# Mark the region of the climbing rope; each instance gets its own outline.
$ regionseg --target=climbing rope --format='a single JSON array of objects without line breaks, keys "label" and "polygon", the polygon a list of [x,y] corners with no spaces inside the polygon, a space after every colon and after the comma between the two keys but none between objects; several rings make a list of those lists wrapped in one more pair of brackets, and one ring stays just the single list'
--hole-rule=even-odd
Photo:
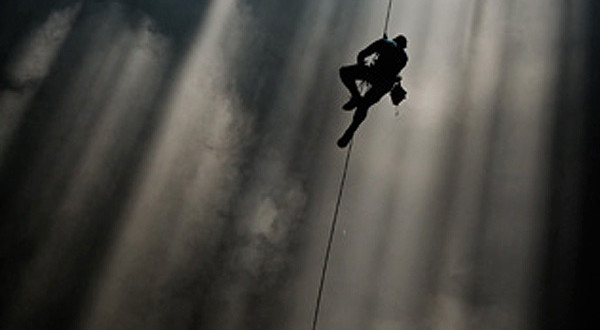
[{"label": "climbing rope", "polygon": [[[353,142],[351,139],[347,152],[343,169],[342,176],[339,188],[334,212],[330,228],[328,242],[325,250],[323,263],[322,265],[321,274],[312,323],[312,330],[316,330],[317,326],[325,280],[332,246],[339,212],[339,209],[343,192],[347,175],[348,167],[352,149]],[[386,38],[392,5],[392,0],[389,0],[385,21],[383,34]],[[364,87],[364,80],[360,87],[362,90]]]},{"label": "climbing rope", "polygon": [[387,36],[388,24],[389,24],[390,14],[392,6],[392,0],[389,0],[387,11],[384,28],[383,34],[385,38]]},{"label": "climbing rope", "polygon": [[340,205],[344,187],[353,143],[351,139],[347,152],[344,165],[343,172],[338,192],[338,194],[334,212],[330,228],[328,243],[326,248],[318,291],[312,325],[312,330],[316,330],[320,308],[325,279],[332,245],[339,212],[339,207]]}]

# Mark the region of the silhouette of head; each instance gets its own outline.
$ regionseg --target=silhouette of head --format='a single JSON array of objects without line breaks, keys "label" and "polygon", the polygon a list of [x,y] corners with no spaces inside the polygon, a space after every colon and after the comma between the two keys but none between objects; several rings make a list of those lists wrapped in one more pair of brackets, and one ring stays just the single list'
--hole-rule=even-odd
[{"label": "silhouette of head", "polygon": [[397,44],[399,48],[406,48],[407,46],[407,39],[404,35],[400,34],[393,39],[396,44]]}]

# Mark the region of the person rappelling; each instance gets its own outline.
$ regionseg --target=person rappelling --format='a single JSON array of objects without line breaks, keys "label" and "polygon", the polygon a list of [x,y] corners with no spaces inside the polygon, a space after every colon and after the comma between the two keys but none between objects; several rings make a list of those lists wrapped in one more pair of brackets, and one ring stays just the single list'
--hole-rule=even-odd
[{"label": "person rappelling", "polygon": [[[405,51],[408,41],[403,34],[389,40],[385,32],[383,38],[374,42],[358,53],[356,64],[341,67],[339,71],[341,80],[351,94],[350,100],[341,107],[348,111],[355,110],[352,122],[336,144],[341,148],[346,147],[361,123],[365,120],[369,108],[376,103],[389,92],[393,104],[398,105],[406,96],[406,92],[401,85],[400,71],[405,67],[408,61],[408,57]],[[362,96],[356,83],[358,81],[369,83],[370,87]]]}]

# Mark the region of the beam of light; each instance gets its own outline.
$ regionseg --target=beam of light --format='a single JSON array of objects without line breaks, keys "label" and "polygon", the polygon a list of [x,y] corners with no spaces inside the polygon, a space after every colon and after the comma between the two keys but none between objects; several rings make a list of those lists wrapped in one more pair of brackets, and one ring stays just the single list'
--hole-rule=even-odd
[{"label": "beam of light", "polygon": [[[12,307],[0,324],[10,329],[25,329],[30,319],[41,324],[59,315],[83,329],[307,329],[310,324],[323,251],[344,155],[333,143],[352,115],[338,109],[346,96],[336,74],[339,66],[353,61],[357,51],[381,35],[387,0],[322,0],[277,2],[257,0],[207,1],[206,13],[197,13],[190,36],[172,36],[179,22],[156,25],[152,15],[138,11],[134,1],[85,3],[83,18],[71,27],[79,6],[52,16],[36,35],[58,30],[56,41],[40,43],[35,35],[14,66],[20,77],[34,71],[46,80],[40,92],[56,91],[49,100],[33,91],[12,102],[14,91],[0,93],[0,105],[14,110],[1,113],[0,149],[12,144],[11,135],[24,131],[37,140],[21,151],[27,173],[15,188],[11,221],[26,227],[12,245],[27,243],[26,257],[14,256],[20,266],[16,290],[1,302]],[[396,1],[388,32],[407,34],[410,60],[402,79],[409,94],[397,117],[385,96],[357,133],[320,315],[319,329],[533,329],[543,215],[552,100],[557,84],[560,4],[543,0],[442,0]],[[21,111],[47,119],[43,124],[22,123]],[[174,2],[153,0],[154,9]],[[172,5],[185,11],[192,0]],[[38,62],[38,45],[46,55]],[[572,5],[579,14],[583,0]],[[73,67],[64,68],[72,57]]]},{"label": "beam of light", "polygon": [[[236,102],[236,96],[225,87],[232,64],[227,62],[226,50],[248,37],[235,30],[256,23],[235,12],[231,2],[213,3],[206,24],[199,31],[195,44],[177,79],[178,83],[168,104],[169,112],[137,196],[126,216],[127,222],[118,240],[101,290],[102,294],[92,308],[90,328],[103,328],[116,317],[127,317],[127,311],[146,300],[153,300],[157,294],[171,295],[195,280],[192,276],[203,276],[211,270],[202,269],[202,260],[219,251],[220,239],[231,239],[218,236],[234,218],[233,233],[241,242],[230,242],[236,271],[258,276],[266,263],[278,267],[276,262],[265,258],[265,244],[272,246],[273,251],[288,244],[291,229],[297,227],[293,220],[298,219],[304,205],[305,193],[299,183],[292,177],[286,163],[291,153],[290,141],[300,132],[292,127],[299,125],[301,111],[317,66],[304,55],[323,51],[328,18],[333,12],[333,2],[321,4],[316,2],[307,8],[305,16],[312,22],[320,22],[316,30],[295,36],[293,54],[282,74],[284,83],[281,89],[294,90],[294,94],[274,93],[273,115],[266,119],[266,126],[272,130],[263,137],[252,134],[254,120]],[[244,279],[226,279],[226,303],[214,318],[220,329],[237,328],[242,325],[249,281]],[[241,153],[252,140],[261,145],[260,158],[251,170],[255,175],[243,183],[239,171]],[[146,322],[153,324],[170,313],[182,314],[179,323],[190,317],[189,310],[193,301],[176,302],[163,316],[160,312]],[[146,272],[147,279],[132,286],[130,275],[157,263],[166,264],[155,272]],[[246,184],[246,191],[236,192],[235,185]],[[232,206],[238,210],[226,210],[233,197],[238,200]],[[194,262],[200,263],[200,269],[188,268]],[[248,9],[242,6],[234,9],[242,13]],[[297,70],[299,60],[303,71]],[[308,16],[319,11],[316,17]]]},{"label": "beam of light", "polygon": [[39,83],[47,76],[51,65],[54,61],[60,48],[64,43],[72,27],[73,21],[79,13],[81,5],[74,5],[54,13],[38,28],[32,32],[25,42],[20,45],[21,49],[16,51],[13,62],[8,64],[9,68],[7,79],[10,85],[8,89],[0,90],[0,164],[5,156],[6,147],[11,141],[15,130],[19,127],[23,114],[24,109],[29,105],[31,100],[38,88]]},{"label": "beam of light", "polygon": [[[409,93],[401,123],[395,120],[385,99],[374,111],[359,132],[342,214],[346,236],[341,237],[332,264],[329,288],[326,293],[322,328],[435,329],[504,328],[526,329],[534,327],[535,278],[540,266],[539,253],[544,204],[548,123],[558,59],[556,55],[559,5],[550,5],[543,1],[484,2],[479,13],[467,13],[477,1],[434,1],[431,5],[429,35],[419,36],[419,22],[394,20],[390,31],[408,32],[410,62],[403,76]],[[402,18],[428,6],[427,2],[395,5]],[[479,22],[475,37],[464,36],[476,18]],[[375,290],[374,306],[365,304],[365,299]],[[383,243],[376,239],[386,237]]]},{"label": "beam of light", "polygon": [[[224,224],[220,212],[226,212],[221,204],[233,193],[224,187],[235,184],[236,153],[243,143],[244,121],[241,113],[234,113],[235,100],[224,88],[226,74],[222,47],[227,29],[235,28],[233,1],[220,1],[211,3],[205,24],[200,27],[190,52],[175,79],[176,83],[170,98],[166,103],[168,111],[145,170],[138,191],[124,215],[125,223],[112,250],[107,269],[99,287],[99,295],[91,308],[87,329],[101,329],[115,322],[143,322],[145,327],[159,324],[166,313],[156,313],[151,319],[137,319],[135,314],[123,311],[131,311],[146,300],[155,300],[156,294],[170,294],[170,288],[176,288],[178,283],[169,283],[173,276],[185,278],[186,269],[195,258],[211,248],[211,233],[217,233]],[[155,269],[147,272],[144,281],[129,277],[144,269]],[[227,43],[236,44],[237,40],[233,39]],[[154,268],[159,263],[164,267]]]}]

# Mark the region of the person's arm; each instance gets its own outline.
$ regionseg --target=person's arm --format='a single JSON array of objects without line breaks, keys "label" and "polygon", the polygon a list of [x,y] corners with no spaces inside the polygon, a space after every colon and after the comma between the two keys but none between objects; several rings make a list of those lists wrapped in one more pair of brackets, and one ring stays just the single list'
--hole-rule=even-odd
[{"label": "person's arm", "polygon": [[363,64],[366,58],[371,55],[377,52],[380,48],[382,43],[386,41],[383,40],[383,38],[372,43],[364,49],[359,52],[357,56],[357,63],[362,64]]}]

